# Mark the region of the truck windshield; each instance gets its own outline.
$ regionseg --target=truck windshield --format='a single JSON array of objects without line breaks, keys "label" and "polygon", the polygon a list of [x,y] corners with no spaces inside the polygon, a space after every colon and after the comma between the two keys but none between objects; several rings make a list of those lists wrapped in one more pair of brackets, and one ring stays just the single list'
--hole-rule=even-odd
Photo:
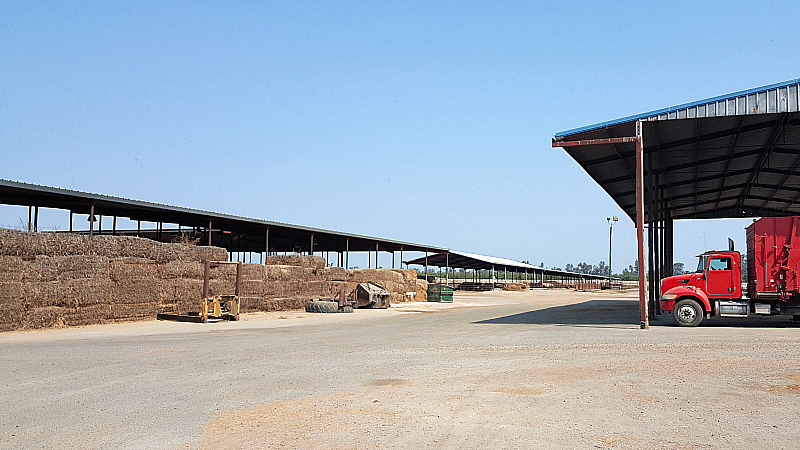
[{"label": "truck windshield", "polygon": [[700,273],[704,272],[705,267],[704,262],[704,257],[702,256],[701,255],[698,259],[698,265],[696,271],[696,273]]}]

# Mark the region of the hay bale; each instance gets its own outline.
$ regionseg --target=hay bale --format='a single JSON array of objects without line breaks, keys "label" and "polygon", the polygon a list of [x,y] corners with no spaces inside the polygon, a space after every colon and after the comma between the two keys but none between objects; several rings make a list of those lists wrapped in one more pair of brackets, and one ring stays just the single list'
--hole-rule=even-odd
[{"label": "hay bale", "polygon": [[109,278],[112,282],[119,283],[123,283],[129,280],[148,279],[155,279],[158,273],[159,266],[149,261],[147,263],[135,262],[126,262],[129,261],[142,261],[138,259],[130,259],[121,258],[109,261]]},{"label": "hay bale", "polygon": [[[50,258],[43,258],[42,261],[47,261],[48,267],[45,269],[57,272],[57,280],[62,282],[71,280],[95,278],[106,279],[110,279],[110,262],[108,258],[103,256],[74,256],[69,256]],[[43,266],[42,273],[44,273],[45,268]],[[51,277],[46,280],[52,280]]]},{"label": "hay bale", "polygon": [[24,288],[26,284],[19,281],[0,281],[0,303],[4,303],[21,304],[24,299]]},{"label": "hay bale", "polygon": [[319,276],[323,279],[331,281],[343,281],[347,279],[348,275],[347,270],[341,267],[328,267],[317,272]]},{"label": "hay bale", "polygon": [[416,282],[416,290],[415,301],[423,302],[427,302],[427,292],[429,283],[425,280],[417,279]]},{"label": "hay bale", "polygon": [[247,263],[242,265],[242,280],[263,280],[265,275],[265,266],[260,264],[252,263]]},{"label": "hay bale", "polygon": [[297,266],[305,268],[322,269],[326,267],[326,261],[324,257],[307,255],[270,255],[267,259],[267,265],[276,265]]},{"label": "hay bale", "polygon": [[69,295],[70,301],[74,301],[79,307],[112,302],[112,295],[111,297],[112,287],[110,281],[99,279],[85,278],[87,279],[75,279],[66,281],[67,295]]},{"label": "hay bale", "polygon": [[78,302],[72,297],[72,291],[61,283],[55,282],[45,282],[41,283],[28,283],[24,284],[24,292],[23,296],[26,307],[47,307],[51,306],[66,307],[74,307],[78,306]]},{"label": "hay bale", "polygon": [[417,278],[418,274],[416,270],[410,269],[389,269],[393,272],[398,273],[403,277],[404,281],[408,282],[413,284]]},{"label": "hay bale", "polygon": [[[5,282],[21,282],[26,271],[26,265],[20,256],[0,256],[0,283]],[[0,288],[0,296],[2,292]]]},{"label": "hay bale", "polygon": [[21,328],[23,322],[27,312],[26,308],[20,302],[9,302],[7,303],[0,300],[0,332],[16,330]]},{"label": "hay bale", "polygon": [[297,266],[274,265],[264,266],[264,275],[263,279],[266,281],[289,281],[293,280],[298,281],[305,279],[310,275],[313,274],[313,269],[307,269]]},{"label": "hay bale", "polygon": [[54,306],[49,306],[45,307],[40,307],[27,310],[25,315],[20,324],[20,328],[26,329],[49,328],[57,328],[66,326],[65,316],[69,310],[69,308]]},{"label": "hay bale", "polygon": [[17,256],[27,260],[40,256],[61,256],[84,255],[104,256],[108,258],[127,257],[139,257],[162,263],[177,261],[227,260],[227,252],[224,248],[195,246],[176,243],[160,243],[149,239],[126,236],[113,236],[109,235],[89,236],[61,233],[30,233],[16,230],[0,229],[0,256]]},{"label": "hay bale", "polygon": [[204,263],[199,261],[180,261],[173,261],[163,264],[157,266],[157,270],[153,277],[159,279],[164,280],[180,278],[187,279],[203,280],[204,276]]},{"label": "hay bale", "polygon": [[163,281],[151,278],[134,278],[125,280],[112,284],[112,300],[108,303],[121,304],[140,304],[158,301],[162,298],[161,294]]},{"label": "hay bale", "polygon": [[241,282],[240,295],[242,297],[262,297],[264,294],[264,282],[260,280],[245,280]]}]

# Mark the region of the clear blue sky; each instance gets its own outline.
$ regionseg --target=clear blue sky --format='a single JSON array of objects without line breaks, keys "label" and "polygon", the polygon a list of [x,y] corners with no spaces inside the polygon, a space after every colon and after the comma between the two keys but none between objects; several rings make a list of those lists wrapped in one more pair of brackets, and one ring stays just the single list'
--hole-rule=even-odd
[{"label": "clear blue sky", "polygon": [[[608,232],[606,217],[623,213],[566,153],[549,145],[555,132],[699,99],[800,77],[800,58],[794,57],[800,2],[374,2],[5,2],[0,3],[0,178],[9,179],[429,244],[554,266],[607,260]],[[693,257],[705,248],[723,248],[731,235],[743,249],[746,220],[676,223],[676,260],[693,265]],[[623,216],[615,229],[614,268],[634,263],[636,242],[632,220]],[[23,209],[0,206],[0,226],[18,226]],[[43,214],[43,227],[65,227],[66,215]]]}]

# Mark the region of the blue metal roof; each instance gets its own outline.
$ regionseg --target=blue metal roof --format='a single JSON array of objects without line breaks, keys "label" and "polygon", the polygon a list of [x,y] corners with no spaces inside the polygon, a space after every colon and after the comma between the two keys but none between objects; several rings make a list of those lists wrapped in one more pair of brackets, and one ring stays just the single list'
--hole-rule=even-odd
[{"label": "blue metal roof", "polygon": [[[571,135],[616,125],[637,120],[664,120],[683,117],[678,117],[677,111],[687,110],[736,99],[744,98],[744,108],[738,109],[731,113],[718,113],[716,107],[713,114],[707,116],[734,115],[791,111],[798,111],[798,85],[800,85],[800,78],[792,80],[737,92],[729,94],[643,113],[560,132],[555,134],[556,139]],[[767,106],[762,109],[747,107],[748,101],[747,97],[756,95],[756,94],[764,93]],[[769,104],[769,99],[765,96],[768,91],[775,91],[775,100],[785,100],[785,104],[781,107],[777,101],[774,104],[774,112]],[[705,107],[702,116],[698,109],[696,117],[706,117]],[[783,88],[785,93],[779,92]],[[784,94],[786,98],[779,98]],[[677,117],[669,117],[673,114]]]}]

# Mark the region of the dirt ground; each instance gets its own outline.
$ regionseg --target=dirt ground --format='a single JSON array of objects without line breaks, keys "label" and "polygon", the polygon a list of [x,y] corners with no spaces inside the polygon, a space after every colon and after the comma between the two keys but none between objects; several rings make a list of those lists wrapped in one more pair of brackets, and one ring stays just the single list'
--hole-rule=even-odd
[{"label": "dirt ground", "polygon": [[364,449],[379,448],[710,449],[797,448],[800,383],[800,328],[782,317],[736,320],[713,319],[696,328],[677,328],[668,316],[660,316],[649,331],[639,330],[635,293],[538,290],[527,292],[456,293],[454,304],[411,303],[395,305],[389,310],[359,310],[352,314],[316,315],[299,312],[253,314],[236,323],[198,324],[148,322],[0,334],[0,448],[142,448],[193,449],[244,448]]}]

